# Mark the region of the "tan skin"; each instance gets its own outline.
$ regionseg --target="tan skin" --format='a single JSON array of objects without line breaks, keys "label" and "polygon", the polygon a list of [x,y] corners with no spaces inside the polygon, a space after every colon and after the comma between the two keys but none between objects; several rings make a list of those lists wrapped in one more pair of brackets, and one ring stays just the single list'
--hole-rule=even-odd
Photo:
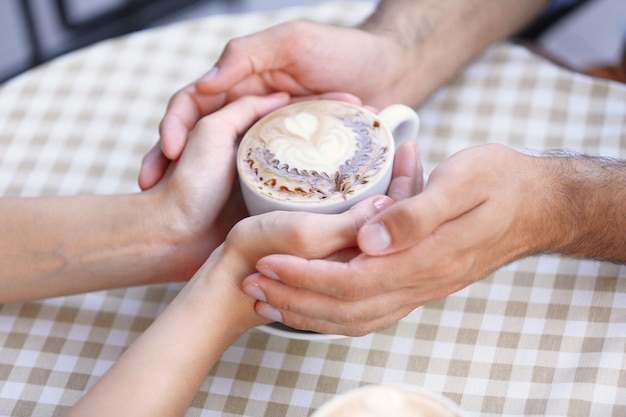
[{"label": "tan skin", "polygon": [[[277,212],[242,219],[232,228],[223,244],[217,247],[163,313],[122,355],[111,368],[69,412],[67,416],[179,416],[185,413],[197,390],[225,349],[248,329],[269,321],[255,311],[255,299],[242,291],[242,280],[255,271],[255,264],[264,256],[276,253],[289,254],[308,259],[325,259],[346,260],[358,255],[357,237],[360,227],[370,218],[394,203],[389,196],[377,196],[364,201],[346,212],[335,215]],[[192,134],[181,159],[170,166],[163,187],[167,189],[182,170],[181,179],[186,178],[187,155],[194,159],[200,149],[216,155],[212,168],[227,185],[234,180],[233,161],[236,141],[242,129],[254,120],[288,98],[283,96],[271,98],[249,97],[232,103],[200,122],[194,130],[205,134]],[[422,174],[417,147],[411,142],[398,147],[390,192],[399,200],[414,194],[422,187]],[[221,195],[215,195],[216,206],[212,210],[218,214],[224,209],[230,189],[224,186]],[[227,145],[221,151],[215,142]],[[115,267],[116,258],[108,261]]]},{"label": "tan skin", "polygon": [[[626,162],[593,157],[529,156],[504,146],[491,144],[467,149],[454,155],[434,170],[422,194],[402,201],[371,219],[361,228],[358,237],[359,247],[364,253],[344,263],[312,260],[277,254],[262,258],[256,265],[259,272],[245,279],[244,289],[255,285],[255,294],[263,293],[256,308],[263,314],[273,307],[272,318],[278,317],[289,326],[329,333],[363,335],[391,324],[427,302],[444,297],[486,276],[503,265],[529,255],[547,252],[587,258],[597,258],[626,263]],[[381,229],[387,236],[381,240]]]},{"label": "tan skin", "polygon": [[[394,204],[389,196],[374,197],[341,214],[275,213],[247,218],[235,181],[235,154],[239,138],[255,120],[290,101],[287,93],[263,97],[246,97],[235,101],[199,121],[191,132],[185,150],[179,159],[170,165],[158,183],[148,191],[134,194],[106,196],[88,195],[57,197],[0,199],[0,207],[7,222],[0,237],[0,301],[4,303],[101,289],[168,281],[172,279],[191,279],[164,312],[122,355],[111,368],[67,415],[110,416],[179,416],[184,414],[203,380],[226,348],[248,329],[269,321],[255,310],[255,299],[242,291],[242,279],[255,272],[258,260],[270,254],[283,253],[309,259],[347,260],[361,253],[356,246],[359,228],[370,218]],[[389,194],[399,201],[417,193],[422,187],[422,171],[416,144],[409,142],[398,147]]]},{"label": "tan skin", "polygon": [[[241,280],[253,271],[259,258],[270,253],[288,253],[307,258],[324,258],[355,246],[358,228],[365,220],[393,202],[387,197],[382,196],[362,202],[355,208],[339,215],[318,215],[302,213],[271,213],[242,220],[232,230],[223,245],[216,250],[162,314],[122,355],[113,366],[76,405],[66,416],[180,416],[184,414],[204,379],[226,348],[251,327],[268,322],[254,311],[255,300],[241,291]],[[312,240],[320,243],[310,246]]]},{"label": "tan skin", "polygon": [[[239,139],[252,122],[269,111],[289,103],[292,99],[284,92],[262,98],[246,97],[235,108],[225,107],[197,123],[190,133],[186,152],[174,163],[168,165],[168,169],[156,185],[146,192],[115,195],[98,195],[54,196],[23,198],[1,198],[2,228],[0,235],[0,303],[30,300],[121,287],[188,280],[223,241],[233,225],[247,214],[235,180],[235,154]],[[331,95],[318,96],[339,98],[359,104],[359,100],[347,94]]]},{"label": "tan skin", "polygon": [[261,95],[283,90],[294,97],[337,92],[347,92],[361,99],[363,104],[379,108],[395,103],[417,105],[457,73],[487,46],[514,33],[531,20],[547,4],[547,0],[529,0],[514,2],[495,0],[388,0],[380,2],[378,9],[362,25],[352,28],[327,25],[306,21],[289,22],[248,36],[232,39],[213,68],[205,76],[183,88],[172,97],[160,127],[161,140],[145,158],[138,182],[143,189],[150,189],[163,173],[169,162],[178,158],[184,147],[188,133],[199,119],[238,97],[251,94]]},{"label": "tan skin", "polygon": [[[434,171],[423,193],[405,200],[367,222],[359,232],[358,243],[364,253],[344,264],[279,255],[268,256],[258,263],[256,272],[243,282],[244,291],[258,298],[257,308],[260,313],[294,327],[322,332],[363,335],[392,323],[420,305],[445,296],[484,277],[506,263],[534,253],[551,252],[582,257],[596,257],[621,262],[625,261],[624,222],[624,162],[578,156],[532,157],[496,144],[468,149],[449,158]],[[139,182],[147,190],[185,146],[185,136],[198,117],[249,91],[264,93],[282,89],[296,95],[342,90],[357,95],[367,104],[380,107],[395,102],[418,105],[488,45],[519,30],[547,4],[543,0],[516,2],[448,0],[383,0],[375,13],[358,28],[340,28],[303,21],[291,22],[229,42],[213,70],[175,95],[161,125],[162,140],[145,158]]]},{"label": "tan skin", "polygon": [[87,195],[0,199],[3,227],[0,236],[0,302],[21,301],[112,288],[189,279],[203,263],[212,251],[221,244],[231,227],[246,215],[239,194],[232,192],[236,168],[234,159],[238,138],[254,120],[272,110],[288,103],[290,99],[285,93],[261,98],[250,97],[233,107],[225,107],[211,117],[198,122],[189,136],[187,150],[167,171],[153,188],[147,192],[108,196],[102,195]]},{"label": "tan skin", "polygon": [[[182,416],[202,382],[227,347],[250,328],[269,321],[255,311],[255,299],[242,290],[243,278],[255,272],[255,264],[265,255],[283,253],[310,259],[349,259],[360,253],[356,245],[359,228],[370,218],[394,203],[389,196],[374,197],[341,214],[275,213],[242,219],[246,214],[235,181],[235,154],[239,138],[254,121],[271,111],[289,103],[290,97],[285,93],[264,97],[246,97],[231,103],[196,123],[181,157],[169,167],[158,183],[147,192],[109,196],[87,195],[78,196],[0,199],[0,208],[5,218],[0,236],[0,301],[5,303],[101,289],[160,282],[173,279],[190,280],[164,312],[122,355],[110,369],[69,412],[68,416]],[[398,146],[390,192],[398,200],[412,196],[421,189],[423,179],[417,148],[413,142]]]}]

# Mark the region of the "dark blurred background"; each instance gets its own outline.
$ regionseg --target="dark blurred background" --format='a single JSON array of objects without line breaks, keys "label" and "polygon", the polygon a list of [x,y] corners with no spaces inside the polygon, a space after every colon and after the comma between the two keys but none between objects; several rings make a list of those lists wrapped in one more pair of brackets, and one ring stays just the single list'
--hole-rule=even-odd
[{"label": "dark blurred background", "polygon": [[0,82],[57,56],[100,40],[171,22],[214,14],[239,12],[320,3],[314,0],[104,0],[0,0]]},{"label": "dark blurred background", "polygon": [[[320,3],[323,0],[0,0],[0,83],[32,67],[65,53],[100,40],[167,23],[221,13],[232,13]],[[524,33],[523,41],[538,52],[563,65],[576,70],[585,71],[589,68],[618,65],[623,55],[623,42],[626,36],[626,0],[588,0],[573,10],[568,10],[546,19],[541,19]],[[376,0],[358,0],[374,4]]]}]

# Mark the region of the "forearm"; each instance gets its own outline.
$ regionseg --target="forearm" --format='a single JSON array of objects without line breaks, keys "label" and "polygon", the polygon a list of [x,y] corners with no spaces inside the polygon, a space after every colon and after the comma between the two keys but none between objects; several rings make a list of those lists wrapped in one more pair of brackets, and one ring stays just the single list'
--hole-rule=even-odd
[{"label": "forearm", "polygon": [[[223,245],[214,250],[209,258],[158,319],[133,344],[72,410],[70,415],[109,416],[178,416],[184,413],[203,380],[227,347],[250,328],[270,321],[255,312],[255,308],[268,309],[268,305],[258,306],[256,298],[262,290],[254,280],[244,285],[244,280],[252,274],[258,277],[257,270],[260,259],[272,254],[287,254],[310,259],[322,259],[354,246],[358,229],[364,222],[382,207],[389,207],[391,201],[385,198],[362,203],[343,213],[335,215],[323,215],[308,213],[269,213],[244,219],[233,227]],[[250,296],[245,293],[244,287],[254,290]]]},{"label": "forearm", "polygon": [[408,66],[404,71],[406,75],[405,83],[417,104],[452,77],[474,57],[490,44],[503,39],[524,27],[547,5],[548,0],[526,0],[522,1],[498,0],[382,0],[374,14],[361,26],[366,30],[394,37],[398,43],[405,48],[407,58],[403,64]]},{"label": "forearm", "polygon": [[554,252],[577,257],[604,259],[619,262],[626,262],[626,161],[615,159],[563,153],[549,155],[541,162],[548,167],[547,178],[553,193],[553,206],[559,219],[556,237],[550,249]]},{"label": "forearm", "polygon": [[366,28],[380,31],[385,30],[399,37],[407,47],[418,45],[427,41],[465,45],[464,49],[477,50],[493,42],[504,38],[520,30],[534,18],[548,5],[548,0],[528,0],[522,2],[507,0],[382,0],[375,11],[362,26]]},{"label": "forearm", "polygon": [[250,328],[264,322],[254,311],[254,300],[244,294],[238,287],[243,274],[251,271],[241,269],[242,261],[227,265],[214,260],[218,255],[214,253],[209,261],[204,265],[163,313],[123,354],[113,366],[71,411],[67,416],[157,416],[180,416],[184,414],[206,376],[230,344]]},{"label": "forearm", "polygon": [[168,279],[168,274],[173,274],[179,254],[171,233],[165,233],[151,197],[145,194],[112,196],[86,196],[0,199],[0,212],[2,216],[2,232],[0,236],[0,302],[18,301],[118,287],[143,284]]}]

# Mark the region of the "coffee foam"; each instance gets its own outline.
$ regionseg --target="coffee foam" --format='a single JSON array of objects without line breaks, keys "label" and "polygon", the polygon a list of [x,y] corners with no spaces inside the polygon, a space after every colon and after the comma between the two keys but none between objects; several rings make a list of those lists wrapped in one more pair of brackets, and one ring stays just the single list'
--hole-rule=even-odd
[{"label": "coffee foam", "polygon": [[330,123],[323,117],[319,117],[307,112],[300,112],[277,123],[276,128],[272,135],[271,149],[275,156],[275,159],[295,168],[300,167],[305,167],[310,171],[321,173],[329,173],[336,172],[344,162],[351,158],[354,152],[354,143],[352,137],[352,133],[347,127]]},{"label": "coffee foam", "polygon": [[460,417],[458,413],[440,401],[428,395],[400,387],[382,386],[369,386],[348,393],[338,397],[326,404],[315,413],[313,417],[385,417],[389,416],[400,417]]},{"label": "coffee foam", "polygon": [[238,154],[247,183],[264,194],[280,200],[311,202],[336,199],[346,199],[367,188],[371,180],[387,167],[389,159],[393,157],[388,150],[392,136],[375,115],[356,106],[340,104],[331,101],[322,100],[313,102],[293,104],[263,118],[244,137]]}]

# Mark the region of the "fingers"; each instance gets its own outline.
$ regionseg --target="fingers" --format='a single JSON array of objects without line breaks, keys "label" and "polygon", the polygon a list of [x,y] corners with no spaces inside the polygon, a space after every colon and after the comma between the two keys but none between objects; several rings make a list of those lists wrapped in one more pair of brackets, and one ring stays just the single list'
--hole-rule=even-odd
[{"label": "fingers", "polygon": [[[273,322],[279,322],[294,328],[328,334],[341,334],[351,336],[362,336],[392,324],[403,318],[415,309],[410,298],[411,294],[404,290],[372,297],[356,302],[348,302],[324,296],[283,285],[275,281],[264,278],[260,274],[248,277],[244,282],[244,287],[257,289],[256,294],[252,296],[258,300],[255,305],[255,309],[259,315]],[[268,298],[260,290],[261,286],[255,286],[254,283],[264,279],[268,282],[262,288],[270,288]],[[282,291],[271,289],[272,285],[281,287]]]},{"label": "fingers", "polygon": [[[259,272],[246,278],[243,283],[244,291],[258,300],[256,307],[258,313],[269,320],[278,321],[295,328],[325,333],[335,333],[355,336],[367,334],[395,322],[409,313],[418,306],[438,296],[428,284],[416,286],[412,285],[413,276],[409,272],[411,256],[395,254],[386,258],[359,256],[348,263],[316,259],[307,259],[283,254],[269,256],[256,263]],[[435,291],[439,291],[439,285],[435,282]]]},{"label": "fingers", "polygon": [[[259,273],[248,277],[243,284],[247,292],[258,300],[255,307],[260,315],[293,327],[327,333],[363,334],[394,322],[417,306],[446,296],[486,276],[497,268],[530,251],[524,230],[528,227],[515,222],[523,211],[519,209],[520,190],[526,186],[516,183],[524,167],[516,167],[513,151],[492,146],[482,146],[463,151],[442,164],[431,174],[429,183],[422,193],[396,203],[373,217],[360,229],[357,241],[363,252],[350,260],[307,259],[281,254],[268,256],[256,262]],[[401,167],[410,165],[397,161]]]},{"label": "fingers", "polygon": [[398,254],[389,255],[384,259],[380,257],[371,257],[361,254],[348,261],[341,262],[327,259],[310,257],[306,258],[295,255],[282,253],[269,255],[260,259],[256,265],[257,270],[264,275],[290,287],[321,294],[338,300],[349,301],[356,301],[371,297],[375,295],[389,292],[409,285],[396,279],[392,280],[382,278],[396,275],[400,270],[405,271],[410,265],[406,264],[407,259]]},{"label": "fingers", "polygon": [[161,153],[160,141],[158,141],[143,158],[138,178],[138,186],[144,191],[154,187],[163,176],[169,164],[169,160]]},{"label": "fingers", "polygon": [[243,254],[255,264],[265,256],[276,253],[289,254],[306,259],[325,258],[339,251],[356,246],[356,237],[359,229],[368,219],[393,204],[392,200],[385,196],[378,196],[362,201],[344,213],[329,215],[300,212],[272,212],[248,218],[237,224],[230,233],[228,241],[229,247]]},{"label": "fingers", "polygon": [[329,93],[324,93],[312,95],[306,95],[300,96],[292,94],[292,103],[309,100],[333,100],[342,101],[357,105],[362,107],[376,114],[380,111],[378,108],[364,103],[360,98],[352,94],[344,92],[327,92]]},{"label": "fingers", "polygon": [[179,91],[171,98],[164,116],[159,126],[160,140],[144,157],[138,179],[139,186],[143,191],[154,187],[163,176],[169,165],[169,161],[174,161],[179,159],[187,142],[188,135],[198,120],[202,117],[221,107],[225,101],[224,95],[205,96],[197,93],[194,86],[187,86]]},{"label": "fingers", "polygon": [[170,100],[168,107],[159,127],[161,139],[161,149],[166,158],[170,160],[177,160],[180,156],[186,144],[188,134],[193,128],[198,120],[223,106],[225,102],[225,94],[210,95],[206,95],[198,93],[193,85],[190,85],[177,92]]},{"label": "fingers", "polygon": [[362,104],[361,99],[349,93],[341,92],[330,92],[321,94],[302,96],[297,96],[292,98],[292,103],[303,101],[312,100],[333,100],[342,101],[361,106]]},{"label": "fingers", "polygon": [[467,271],[472,262],[472,258],[451,256],[459,253],[448,249],[453,246],[455,236],[450,234],[455,228],[451,226],[447,233],[449,237],[442,242],[435,239],[430,239],[405,251],[383,256],[370,257],[362,254],[348,262],[340,262],[317,259],[306,259],[282,254],[267,256],[256,263],[259,273],[247,277],[243,283],[244,291],[258,300],[255,307],[259,314],[269,320],[278,321],[295,328],[325,333],[335,333],[356,336],[363,335],[391,324],[402,318],[419,306],[447,295],[471,283],[472,277]]},{"label": "fingers", "polygon": [[229,90],[239,82],[249,76],[270,70],[283,68],[292,62],[295,54],[303,52],[295,43],[296,37],[290,35],[290,25],[282,24],[254,34],[233,39],[227,44],[215,67],[199,80],[195,85],[198,91],[207,94],[212,94]]},{"label": "fingers", "polygon": [[420,157],[418,145],[416,141],[406,141],[397,148],[395,156],[392,180],[387,195],[395,201],[399,201],[413,196],[422,191],[423,185],[423,168]]},{"label": "fingers", "polygon": [[[234,140],[238,140],[254,122],[272,111],[289,103],[289,95],[285,93],[277,93],[262,97],[250,96],[244,97],[228,104],[210,115],[203,118],[196,124],[192,131],[193,136],[213,136],[210,134],[221,137],[226,138],[227,143],[231,144]],[[203,140],[197,141],[204,145],[210,145],[209,141]]]},{"label": "fingers", "polygon": [[[372,256],[384,255],[404,250],[418,243],[446,222],[454,219],[484,202],[486,197],[480,190],[480,176],[474,177],[468,175],[470,168],[464,163],[450,163],[446,161],[431,174],[428,184],[421,193],[411,198],[400,201],[396,204],[372,219],[361,229],[358,239],[359,248],[364,252]],[[473,165],[481,161],[472,161]]]},{"label": "fingers", "polygon": [[[205,115],[216,111],[226,103],[227,99],[225,94],[207,96],[197,93],[193,87],[187,87],[174,95],[169,104],[168,109],[159,127],[161,139],[143,158],[138,180],[139,186],[143,191],[152,188],[163,176],[171,160],[179,159],[187,143],[189,134],[193,129],[196,123]],[[334,92],[312,96],[308,96],[292,100],[292,102],[307,99],[327,99],[344,101],[360,105],[362,100],[348,93]]]},{"label": "fingers", "polygon": [[180,159],[169,166],[172,174],[171,188],[179,190],[186,190],[197,196],[202,196],[204,203],[216,207],[222,207],[231,189],[236,176],[236,155],[237,142],[250,125],[269,112],[288,103],[289,98],[288,94],[277,94],[264,97],[249,96],[236,101],[225,106],[221,109],[201,119],[190,133],[188,142]]},{"label": "fingers", "polygon": [[383,213],[370,221],[360,230],[358,238],[358,246],[366,254],[376,256],[394,253],[407,248],[418,242],[434,230],[445,218],[443,210],[444,203],[439,202],[430,194],[425,191],[417,196],[401,201],[389,209],[389,213]]}]

